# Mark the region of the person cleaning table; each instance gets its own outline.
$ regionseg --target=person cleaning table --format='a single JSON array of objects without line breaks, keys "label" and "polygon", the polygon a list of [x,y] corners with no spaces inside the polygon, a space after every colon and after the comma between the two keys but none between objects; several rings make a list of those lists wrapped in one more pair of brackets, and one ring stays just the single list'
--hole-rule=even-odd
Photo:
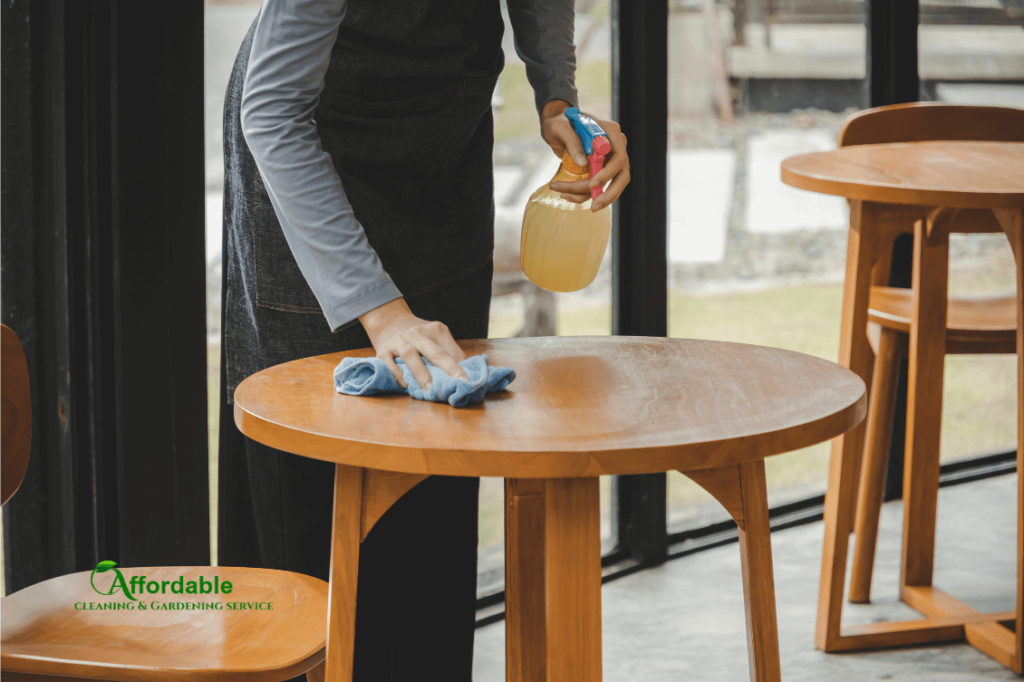
[{"label": "person cleaning table", "polygon": [[[314,355],[372,346],[404,388],[396,358],[401,358],[421,385],[430,389],[430,376],[420,356],[456,377],[465,356],[456,339],[487,338],[494,242],[492,93],[504,63],[501,41],[504,25],[498,0],[265,0],[236,57],[226,99],[224,123],[225,165],[221,383],[219,564],[253,564],[301,572],[328,578],[333,465],[298,457],[242,437],[231,422],[233,391],[244,378],[270,366]],[[471,680],[476,584],[478,479],[433,476],[406,495],[381,520],[360,548],[354,680]],[[566,153],[582,166],[588,158],[564,111],[578,105],[575,83],[574,6],[573,0],[508,0],[508,14],[535,98],[542,137],[559,157]],[[592,178],[550,185],[576,204],[591,200],[591,187],[606,186],[591,208],[599,212],[616,200],[630,180],[625,137],[613,121],[597,120],[612,145],[602,170]]]}]

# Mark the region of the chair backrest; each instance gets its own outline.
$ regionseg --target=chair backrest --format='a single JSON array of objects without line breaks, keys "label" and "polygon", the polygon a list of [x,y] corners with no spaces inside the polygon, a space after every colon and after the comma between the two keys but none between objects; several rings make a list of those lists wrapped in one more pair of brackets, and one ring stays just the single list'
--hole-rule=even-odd
[{"label": "chair backrest", "polygon": [[0,504],[6,504],[21,485],[27,469],[31,444],[31,397],[27,362],[23,347],[15,332],[5,325],[0,325],[0,462],[3,466],[0,471]]},{"label": "chair backrest", "polygon": [[847,119],[840,134],[839,146],[904,142],[937,141],[977,141],[1024,142],[1024,108],[957,105],[929,102],[915,102],[878,107],[859,112]]}]

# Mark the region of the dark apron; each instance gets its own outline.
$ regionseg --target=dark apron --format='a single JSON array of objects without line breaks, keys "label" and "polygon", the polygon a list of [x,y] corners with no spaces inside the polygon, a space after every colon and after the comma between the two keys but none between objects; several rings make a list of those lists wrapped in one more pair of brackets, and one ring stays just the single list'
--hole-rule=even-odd
[{"label": "dark apron", "polygon": [[[504,61],[500,46],[503,28],[498,0],[427,1],[349,0],[314,117],[324,150],[330,154],[354,210],[380,260],[417,316],[446,323],[456,338],[486,338],[490,303],[494,221],[491,96]],[[284,453],[244,438],[233,424],[232,393],[242,379],[265,368],[302,357],[371,346],[357,320],[332,333],[290,251],[241,130],[239,109],[255,21],[238,53],[227,92],[224,123],[225,157],[218,552],[220,564],[284,569],[328,579],[333,465]],[[356,621],[355,680],[471,680],[477,547],[478,479],[431,477],[412,490],[383,517],[361,546]]]}]

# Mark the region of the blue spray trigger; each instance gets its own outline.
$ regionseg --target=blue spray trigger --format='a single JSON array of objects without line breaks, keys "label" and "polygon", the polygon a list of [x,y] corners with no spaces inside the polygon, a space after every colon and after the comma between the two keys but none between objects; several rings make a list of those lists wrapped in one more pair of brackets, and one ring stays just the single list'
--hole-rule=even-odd
[{"label": "blue spray trigger", "polygon": [[565,110],[565,114],[571,123],[575,131],[582,141],[585,153],[589,156],[594,154],[593,141],[596,137],[607,136],[603,130],[594,120],[587,116],[582,114],[577,108],[572,107]]}]

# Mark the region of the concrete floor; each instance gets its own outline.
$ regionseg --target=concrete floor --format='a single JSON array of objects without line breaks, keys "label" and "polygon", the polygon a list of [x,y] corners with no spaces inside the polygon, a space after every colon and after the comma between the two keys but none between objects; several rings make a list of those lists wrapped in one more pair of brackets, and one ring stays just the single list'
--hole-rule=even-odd
[{"label": "concrete floor", "polygon": [[[748,679],[744,614],[737,544],[685,557],[605,585],[603,595],[604,679],[608,681],[740,682]],[[814,648],[813,637],[824,525],[817,523],[772,534],[783,679],[789,682],[864,682],[877,680],[963,682],[1022,679],[966,644],[844,654],[824,654]],[[1016,587],[1016,476],[1005,476],[941,490],[935,585],[982,611],[1011,610]],[[903,510],[898,502],[887,504],[883,511],[873,605],[845,605],[845,623],[914,619],[917,614],[896,601]],[[474,680],[481,682],[504,680],[504,622],[477,631]]]}]

